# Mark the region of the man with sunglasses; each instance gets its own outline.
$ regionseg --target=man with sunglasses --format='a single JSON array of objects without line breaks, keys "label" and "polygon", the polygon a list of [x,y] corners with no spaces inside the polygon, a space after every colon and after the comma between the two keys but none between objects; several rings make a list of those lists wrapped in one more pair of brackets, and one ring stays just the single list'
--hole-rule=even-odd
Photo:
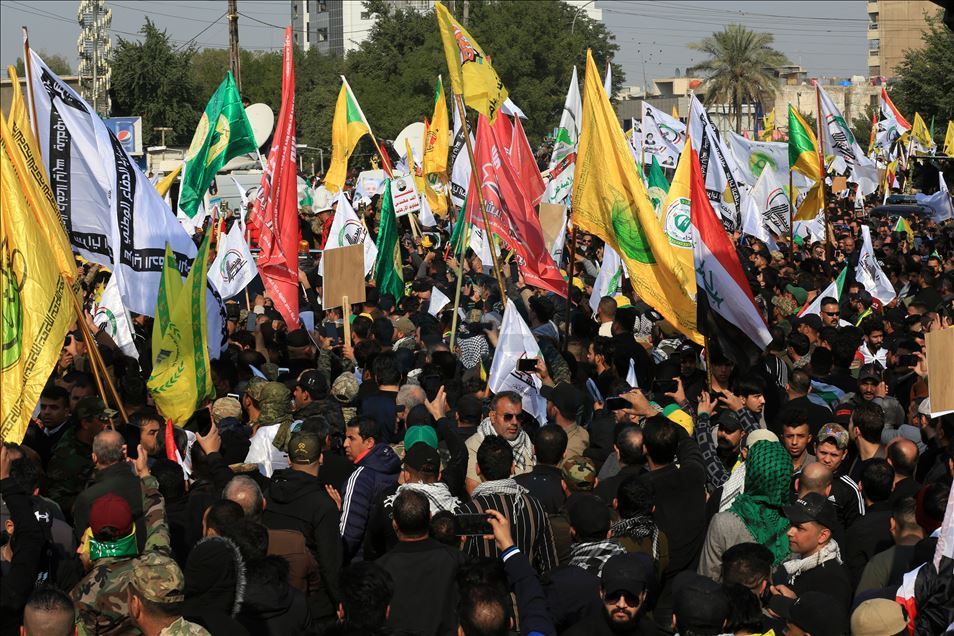
[{"label": "man with sunglasses", "polygon": [[824,297],[821,302],[821,309],[820,313],[823,326],[827,326],[838,327],[840,320],[840,310],[838,300],[832,297]]},{"label": "man with sunglasses", "polygon": [[648,609],[647,599],[650,583],[653,579],[653,561],[645,554],[621,554],[608,559],[603,568],[600,581],[600,595],[603,605],[603,613],[594,614],[573,626],[565,632],[566,636],[601,635],[633,635],[640,636],[658,633],[658,627],[647,617]]},{"label": "man with sunglasses", "polygon": [[514,475],[529,473],[535,465],[532,443],[520,423],[520,418],[523,412],[522,399],[518,393],[505,391],[495,395],[491,402],[491,407],[488,417],[481,421],[476,433],[465,441],[469,456],[465,486],[468,494],[481,483],[477,470],[477,451],[485,437],[492,435],[500,436],[510,444],[514,457]]}]

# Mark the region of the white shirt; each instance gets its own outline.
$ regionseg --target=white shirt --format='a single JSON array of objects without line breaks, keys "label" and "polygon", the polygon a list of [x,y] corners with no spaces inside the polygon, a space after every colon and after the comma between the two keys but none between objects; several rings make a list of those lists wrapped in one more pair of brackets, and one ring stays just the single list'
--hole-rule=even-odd
[{"label": "white shirt", "polygon": [[280,424],[260,426],[251,439],[248,453],[245,459],[245,463],[253,463],[257,464],[260,472],[267,477],[271,477],[274,471],[286,468],[290,465],[287,454],[272,445],[279,428]]},{"label": "white shirt", "polygon": [[887,350],[883,347],[873,354],[871,353],[867,342],[863,342],[859,350],[864,359],[864,363],[866,364],[874,362],[879,362],[883,368],[887,368],[886,358]]}]

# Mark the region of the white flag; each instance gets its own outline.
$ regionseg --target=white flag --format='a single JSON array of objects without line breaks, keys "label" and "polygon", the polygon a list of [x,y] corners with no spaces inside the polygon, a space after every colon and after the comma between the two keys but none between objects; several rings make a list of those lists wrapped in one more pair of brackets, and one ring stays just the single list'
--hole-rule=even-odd
[{"label": "white flag", "polygon": [[[463,208],[471,177],[472,170],[466,146],[465,132],[457,109],[454,109],[454,131],[449,156],[448,165],[452,166],[451,171],[450,188],[451,202],[459,208]],[[474,135],[470,135],[472,145]]]},{"label": "white flag", "polygon": [[[367,275],[373,267],[378,253],[375,243],[371,239],[365,227],[361,222],[347,198],[342,192],[335,196],[338,204],[325,246],[326,250],[360,244],[364,244],[364,274]],[[318,274],[324,276],[323,264],[324,259],[319,262]]]},{"label": "white flag", "polygon": [[823,128],[826,150],[844,162],[849,172],[849,179],[860,186],[865,195],[873,193],[878,187],[877,167],[874,162],[865,155],[850,129],[842,114],[828,95],[820,85],[816,84],[820,99],[822,114],[825,124]]},{"label": "white flag", "polygon": [[616,296],[620,291],[622,284],[622,262],[619,255],[609,244],[605,244],[602,265],[593,284],[593,288],[589,303],[594,315],[596,314],[600,300],[606,296]]},{"label": "white flag", "polygon": [[643,163],[651,164],[652,155],[656,157],[661,167],[675,169],[677,163],[685,143],[686,133],[686,125],[664,112],[643,101],[641,127],[642,135]]},{"label": "white flag", "polygon": [[499,333],[497,346],[488,376],[488,387],[495,393],[512,390],[522,396],[523,409],[533,416],[540,422],[546,422],[546,400],[538,393],[542,383],[535,374],[520,371],[516,369],[518,359],[539,357],[540,349],[530,329],[523,320],[512,301],[508,299]]},{"label": "white flag", "polygon": [[629,369],[626,377],[626,381],[630,386],[632,388],[637,389],[639,388],[638,379],[636,375],[634,361],[632,357],[630,357],[629,362]]},{"label": "white flag", "polygon": [[572,75],[548,168],[549,181],[543,198],[544,202],[564,204],[569,202],[571,197],[581,113],[581,104],[576,67],[574,66]]},{"label": "white flag", "polygon": [[438,287],[434,286],[431,291],[430,301],[427,312],[433,316],[437,317],[442,310],[451,302],[450,298],[445,295]]},{"label": "white flag", "polygon": [[693,147],[699,155],[700,165],[708,197],[727,231],[733,231],[741,226],[742,204],[744,193],[742,186],[744,179],[735,159],[721,139],[718,129],[711,121],[702,104],[693,94],[690,98],[689,133]]},{"label": "white flag", "polygon": [[607,64],[606,73],[604,81],[604,90],[606,93],[611,102],[613,98],[612,87],[612,67],[611,62],[608,61]]},{"label": "white flag", "polygon": [[559,267],[562,261],[566,238],[568,221],[567,220],[567,209],[565,206],[562,216],[561,229],[554,240],[550,252],[555,264]]},{"label": "white flag", "polygon": [[[728,135],[729,145],[743,179],[748,185],[754,187],[759,177],[766,170],[773,172],[774,180],[780,184],[787,184],[789,176],[788,144],[779,142],[766,142],[750,140],[729,130]],[[793,187],[806,192],[814,182],[798,172],[792,174]]]},{"label": "white flag", "polygon": [[420,196],[420,209],[418,215],[418,220],[422,227],[433,227],[437,226],[437,221],[434,216],[427,199],[426,195]]},{"label": "white flag", "polygon": [[875,257],[870,236],[870,228],[866,225],[862,225],[862,244],[859,256],[859,260],[855,270],[855,279],[874,297],[884,304],[888,304],[896,297],[896,293],[887,276],[882,270]]},{"label": "white flag", "polygon": [[776,180],[774,170],[763,170],[751,192],[750,196],[761,217],[761,223],[778,237],[788,237],[791,212],[789,198],[784,188],[780,186]]},{"label": "white flag", "polygon": [[480,260],[485,273],[492,268],[492,258],[490,242],[484,229],[472,224],[469,242],[469,246],[474,252]]},{"label": "white flag", "polygon": [[520,107],[515,104],[509,96],[501,106],[501,112],[506,115],[523,119],[527,119],[527,117]]},{"label": "white flag", "polygon": [[93,320],[95,324],[105,330],[124,354],[138,360],[139,355],[134,343],[134,332],[130,315],[121,297],[118,276],[112,275],[109,280],[98,303],[96,303],[93,314]]},{"label": "white flag", "polygon": [[219,293],[223,299],[229,299],[239,294],[257,275],[257,268],[242,231],[240,224],[236,222],[232,226],[227,234],[220,236],[216,257],[212,263],[208,275],[209,281]]},{"label": "white flag", "polygon": [[198,250],[153,186],[101,119],[81,97],[50,70],[32,49],[30,53],[34,71],[31,92],[35,101],[39,144],[64,227],[74,249],[85,259],[121,273],[118,284],[128,310],[150,316],[154,315],[166,243],[171,246],[181,273],[187,272]]},{"label": "white flag", "polygon": [[742,224],[741,228],[743,233],[756,238],[768,245],[770,250],[777,248],[773,240],[764,224],[763,215],[753,196],[746,197],[742,209]]}]

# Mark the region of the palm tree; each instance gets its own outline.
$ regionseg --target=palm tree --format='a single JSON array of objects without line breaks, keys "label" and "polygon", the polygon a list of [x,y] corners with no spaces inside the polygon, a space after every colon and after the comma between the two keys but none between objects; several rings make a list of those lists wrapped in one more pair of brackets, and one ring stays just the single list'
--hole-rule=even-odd
[{"label": "palm tree", "polygon": [[723,31],[717,32],[700,42],[690,43],[689,47],[707,54],[710,58],[692,67],[693,71],[702,71],[707,74],[705,100],[707,104],[728,102],[732,104],[736,117],[736,132],[740,134],[742,104],[760,100],[764,97],[776,93],[776,81],[772,69],[789,63],[788,58],[782,53],[770,47],[775,37],[771,34],[752,31],[739,24],[729,24]]}]

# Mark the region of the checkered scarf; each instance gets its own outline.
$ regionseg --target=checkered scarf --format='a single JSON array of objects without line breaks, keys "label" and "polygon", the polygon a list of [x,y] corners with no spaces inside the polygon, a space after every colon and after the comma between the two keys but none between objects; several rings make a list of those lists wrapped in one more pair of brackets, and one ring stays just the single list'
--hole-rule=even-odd
[{"label": "checkered scarf", "polygon": [[766,546],[773,554],[773,566],[781,563],[789,556],[789,545],[787,531],[790,525],[782,510],[788,501],[792,475],[792,464],[790,456],[781,443],[768,441],[759,441],[749,449],[746,464],[744,491],[738,495],[729,510],[741,518],[756,542]]},{"label": "checkered scarf", "polygon": [[600,576],[604,565],[610,558],[618,554],[625,554],[627,550],[613,540],[602,540],[604,541],[586,542],[578,543],[572,546],[568,565],[577,566],[594,574]]}]

